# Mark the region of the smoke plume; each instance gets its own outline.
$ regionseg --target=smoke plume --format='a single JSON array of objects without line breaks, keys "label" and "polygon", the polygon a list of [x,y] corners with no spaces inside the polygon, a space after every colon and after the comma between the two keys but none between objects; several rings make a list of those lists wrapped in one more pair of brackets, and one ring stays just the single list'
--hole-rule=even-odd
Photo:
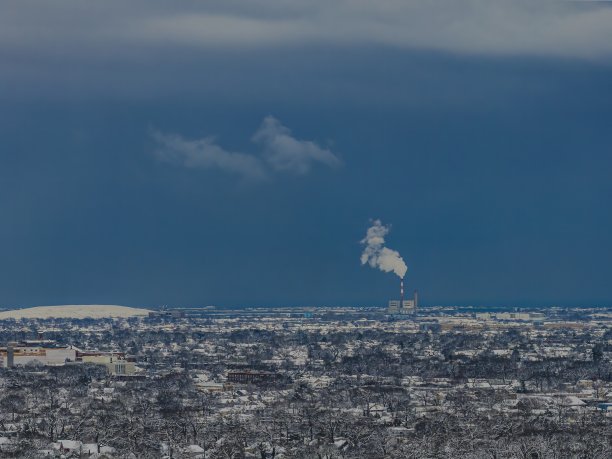
[{"label": "smoke plume", "polygon": [[381,220],[374,220],[371,227],[367,229],[366,237],[360,241],[365,247],[361,257],[361,261],[362,265],[369,264],[372,268],[377,268],[385,272],[393,272],[398,276],[403,279],[407,271],[407,265],[397,251],[384,247],[385,237],[389,232],[389,227],[382,224]]}]

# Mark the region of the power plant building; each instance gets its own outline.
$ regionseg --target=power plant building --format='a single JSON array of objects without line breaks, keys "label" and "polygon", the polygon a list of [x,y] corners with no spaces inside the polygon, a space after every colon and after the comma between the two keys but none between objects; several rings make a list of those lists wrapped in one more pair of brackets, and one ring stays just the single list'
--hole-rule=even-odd
[{"label": "power plant building", "polygon": [[418,294],[415,290],[413,299],[407,300],[390,300],[388,304],[387,313],[391,315],[406,315],[415,313],[418,306]]},{"label": "power plant building", "polygon": [[394,315],[401,315],[412,314],[415,312],[418,305],[418,293],[415,289],[414,296],[412,300],[404,300],[404,280],[402,277],[400,280],[400,300],[390,300],[388,306],[387,314]]}]

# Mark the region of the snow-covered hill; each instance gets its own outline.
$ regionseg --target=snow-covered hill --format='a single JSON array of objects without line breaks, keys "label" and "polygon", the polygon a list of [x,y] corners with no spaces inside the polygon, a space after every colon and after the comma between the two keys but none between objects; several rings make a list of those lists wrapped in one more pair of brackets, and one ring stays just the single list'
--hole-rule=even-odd
[{"label": "snow-covered hill", "polygon": [[5,311],[0,312],[0,320],[8,319],[35,318],[95,318],[118,317],[127,317],[147,315],[150,310],[114,305],[61,305],[57,306],[45,306],[35,307]]}]

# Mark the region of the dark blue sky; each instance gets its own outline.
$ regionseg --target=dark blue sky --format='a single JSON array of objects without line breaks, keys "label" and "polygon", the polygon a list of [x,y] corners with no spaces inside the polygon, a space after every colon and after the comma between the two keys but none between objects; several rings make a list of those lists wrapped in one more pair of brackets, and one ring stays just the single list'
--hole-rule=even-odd
[{"label": "dark blue sky", "polygon": [[[360,265],[361,239],[373,217],[392,225],[387,244],[401,253],[408,265],[407,289],[418,288],[425,304],[526,305],[610,305],[612,301],[612,224],[611,199],[612,65],[607,53],[586,57],[543,49],[540,53],[436,50],[394,44],[299,40],[290,46],[210,47],[147,45],[145,50],[101,43],[37,49],[21,36],[23,42],[1,44],[0,56],[7,70],[0,81],[0,306],[78,303],[105,303],[135,305],[381,305],[397,293],[397,277]],[[213,136],[223,150],[259,158],[266,154],[251,138],[269,114],[289,128],[294,139],[312,141],[341,160],[339,168],[313,161],[307,174],[276,170],[270,160],[265,179],[251,180],[225,167],[160,160],[157,132],[193,140]]]}]

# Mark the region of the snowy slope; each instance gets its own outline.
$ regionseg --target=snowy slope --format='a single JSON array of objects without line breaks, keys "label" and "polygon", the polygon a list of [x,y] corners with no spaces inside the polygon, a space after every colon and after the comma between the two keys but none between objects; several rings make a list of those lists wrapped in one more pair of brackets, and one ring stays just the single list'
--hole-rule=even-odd
[{"label": "snowy slope", "polygon": [[35,318],[94,318],[117,317],[127,317],[143,315],[147,315],[150,310],[114,305],[63,305],[59,306],[44,306],[4,311],[0,312],[0,320],[8,319]]}]

